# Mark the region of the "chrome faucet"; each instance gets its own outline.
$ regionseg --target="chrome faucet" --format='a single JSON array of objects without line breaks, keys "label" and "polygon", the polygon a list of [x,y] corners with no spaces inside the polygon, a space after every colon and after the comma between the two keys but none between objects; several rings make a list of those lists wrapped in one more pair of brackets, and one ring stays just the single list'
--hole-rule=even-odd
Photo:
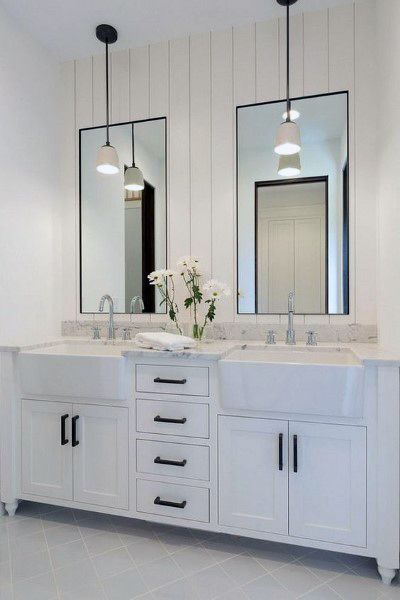
[{"label": "chrome faucet", "polygon": [[144,308],[144,303],[141,297],[139,296],[135,296],[131,299],[130,306],[130,313],[133,314],[137,303],[139,304],[140,311],[143,312],[145,307]]},{"label": "chrome faucet", "polygon": [[286,344],[291,345],[295,345],[296,343],[295,333],[293,323],[293,318],[295,311],[295,292],[291,291],[288,296],[288,328],[286,332]]},{"label": "chrome faucet", "polygon": [[99,307],[99,312],[103,312],[104,306],[105,301],[108,301],[109,307],[109,319],[108,336],[108,340],[114,340],[115,338],[114,312],[114,304],[113,300],[111,296],[105,293],[100,300]]}]

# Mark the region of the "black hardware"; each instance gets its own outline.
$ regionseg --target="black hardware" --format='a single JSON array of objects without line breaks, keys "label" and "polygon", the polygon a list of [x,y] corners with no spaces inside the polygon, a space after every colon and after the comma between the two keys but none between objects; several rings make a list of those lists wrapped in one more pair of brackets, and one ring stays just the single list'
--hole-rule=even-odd
[{"label": "black hardware", "polygon": [[65,429],[66,425],[66,421],[69,416],[68,414],[65,414],[61,416],[61,442],[60,442],[62,446],[68,444],[69,440],[66,437]]},{"label": "black hardware", "polygon": [[283,469],[283,435],[281,432],[279,435],[279,470],[282,471]]},{"label": "black hardware", "polygon": [[181,503],[177,502],[173,502],[164,500],[162,500],[159,496],[155,498],[154,503],[154,504],[158,505],[171,507],[175,508],[184,509],[187,503],[186,500],[182,501]]},{"label": "black hardware", "polygon": [[293,469],[296,474],[298,471],[298,450],[297,439],[297,435],[294,435],[293,438]]},{"label": "black hardware", "polygon": [[154,422],[166,423],[185,424],[187,420],[186,418],[177,419],[169,418],[164,418],[159,415],[158,414],[155,418],[154,416]]},{"label": "black hardware", "polygon": [[115,28],[109,25],[105,24],[101,24],[96,27],[96,35],[97,39],[105,44],[106,48],[106,145],[110,147],[109,130],[110,113],[109,106],[109,44],[112,44],[116,42],[118,38],[118,34]]},{"label": "black hardware", "polygon": [[75,446],[79,445],[79,440],[77,440],[77,436],[76,423],[79,418],[79,415],[75,415],[72,419],[72,447],[77,447]]},{"label": "black hardware", "polygon": [[188,460],[184,459],[181,461],[176,461],[172,460],[162,459],[159,456],[154,459],[154,463],[156,464],[167,465],[183,467],[186,465],[187,461]]},{"label": "black hardware", "polygon": [[171,379],[166,379],[158,377],[157,376],[154,380],[154,383],[158,383],[175,384],[184,384],[188,381],[184,378],[184,379],[177,380]]}]

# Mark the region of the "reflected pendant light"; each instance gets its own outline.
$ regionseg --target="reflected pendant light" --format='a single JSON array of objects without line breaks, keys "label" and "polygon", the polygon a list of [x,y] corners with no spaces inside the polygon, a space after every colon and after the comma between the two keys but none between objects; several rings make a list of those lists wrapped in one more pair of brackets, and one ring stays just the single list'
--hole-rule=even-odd
[{"label": "reflected pendant light", "polygon": [[300,135],[298,126],[291,118],[290,83],[290,6],[294,4],[297,0],[276,0],[282,6],[286,6],[286,93],[286,120],[280,126],[277,133],[274,150],[279,155],[292,155],[298,153],[301,149]]},{"label": "reflected pendant light", "polygon": [[144,189],[144,180],[142,171],[135,165],[135,157],[134,134],[134,123],[132,123],[132,166],[127,168],[125,171],[124,182],[124,186],[126,190],[135,191],[140,191]]},{"label": "reflected pendant light", "polygon": [[291,155],[283,155],[279,157],[278,175],[285,177],[291,177],[298,176],[301,172],[301,168],[300,157],[299,153]]},{"label": "reflected pendant light", "polygon": [[98,150],[96,164],[97,171],[104,174],[115,174],[119,172],[119,161],[116,149],[110,144],[109,135],[109,44],[115,43],[118,37],[116,29],[109,25],[105,24],[97,25],[96,32],[96,36],[98,40],[105,44],[106,48],[106,143]]}]

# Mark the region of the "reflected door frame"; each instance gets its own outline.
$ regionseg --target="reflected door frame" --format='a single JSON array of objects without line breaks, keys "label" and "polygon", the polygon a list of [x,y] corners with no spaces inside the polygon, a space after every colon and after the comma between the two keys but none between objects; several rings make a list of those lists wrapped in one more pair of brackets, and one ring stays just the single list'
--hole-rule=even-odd
[{"label": "reflected door frame", "polygon": [[322,176],[297,178],[259,181],[255,182],[254,194],[255,200],[254,204],[255,214],[255,234],[254,238],[255,246],[255,314],[275,314],[273,313],[259,313],[258,308],[258,244],[258,214],[259,210],[258,203],[258,192],[259,188],[302,184],[321,183],[325,183],[325,314],[329,314],[329,275],[328,270],[329,264],[329,176]]}]

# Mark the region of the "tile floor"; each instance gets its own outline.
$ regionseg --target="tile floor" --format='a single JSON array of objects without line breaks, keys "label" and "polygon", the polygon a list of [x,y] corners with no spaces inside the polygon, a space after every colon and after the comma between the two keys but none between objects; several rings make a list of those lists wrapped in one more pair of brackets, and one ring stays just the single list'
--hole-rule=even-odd
[{"label": "tile floor", "polygon": [[15,517],[0,517],[0,600],[282,600],[301,598],[308,600],[369,600],[400,599],[400,586],[398,581],[389,587],[383,585],[377,575],[374,560],[218,534],[213,534],[153,524],[121,517],[114,517],[32,503],[22,503]]}]

